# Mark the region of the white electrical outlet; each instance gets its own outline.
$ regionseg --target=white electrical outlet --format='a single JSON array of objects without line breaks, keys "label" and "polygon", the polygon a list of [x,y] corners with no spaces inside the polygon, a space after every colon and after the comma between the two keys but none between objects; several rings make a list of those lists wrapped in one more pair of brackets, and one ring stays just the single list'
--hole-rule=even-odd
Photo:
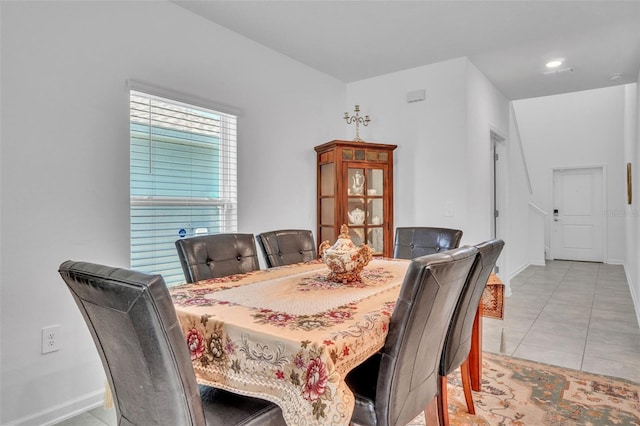
[{"label": "white electrical outlet", "polygon": [[53,326],[44,327],[42,330],[42,354],[60,350],[61,347],[60,342],[60,333],[61,325],[51,325]]}]

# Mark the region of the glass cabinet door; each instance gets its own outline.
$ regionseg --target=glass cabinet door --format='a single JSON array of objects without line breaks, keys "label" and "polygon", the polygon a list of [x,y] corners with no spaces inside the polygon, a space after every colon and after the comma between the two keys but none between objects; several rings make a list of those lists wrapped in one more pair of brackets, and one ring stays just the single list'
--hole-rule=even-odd
[{"label": "glass cabinet door", "polygon": [[349,167],[347,170],[347,195],[346,222],[349,228],[349,233],[352,241],[356,246],[360,246],[366,242],[365,238],[366,232],[365,226],[366,222],[365,177],[365,170],[362,168],[353,168]]},{"label": "glass cabinet door", "polygon": [[379,168],[357,167],[347,167],[347,205],[346,218],[350,231],[350,236],[354,244],[358,246],[364,243],[368,244],[376,255],[382,254],[384,250],[384,219],[385,215],[384,208],[384,170]]},{"label": "glass cabinet door", "polygon": [[336,207],[335,196],[335,163],[328,163],[320,166],[319,205],[320,212],[319,216],[320,226],[320,233],[319,237],[320,241],[328,240],[333,241],[338,237],[335,228],[335,211]]},{"label": "glass cabinet door", "polygon": [[384,251],[384,220],[385,216],[384,205],[384,170],[376,168],[369,168],[366,173],[367,191],[366,189],[367,203],[367,243],[372,249],[375,254],[382,254]]}]

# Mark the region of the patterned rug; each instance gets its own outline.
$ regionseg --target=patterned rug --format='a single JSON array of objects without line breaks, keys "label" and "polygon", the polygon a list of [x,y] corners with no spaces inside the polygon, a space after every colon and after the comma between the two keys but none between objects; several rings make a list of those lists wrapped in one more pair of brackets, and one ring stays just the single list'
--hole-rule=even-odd
[{"label": "patterned rug", "polygon": [[[540,425],[569,426],[640,425],[640,384],[621,379],[598,375],[485,352],[483,356],[482,392],[473,392],[476,415],[467,414],[458,370],[448,378],[449,382],[448,390],[450,421],[451,426],[519,425],[536,426]],[[422,414],[411,422],[411,426],[425,425]]]}]

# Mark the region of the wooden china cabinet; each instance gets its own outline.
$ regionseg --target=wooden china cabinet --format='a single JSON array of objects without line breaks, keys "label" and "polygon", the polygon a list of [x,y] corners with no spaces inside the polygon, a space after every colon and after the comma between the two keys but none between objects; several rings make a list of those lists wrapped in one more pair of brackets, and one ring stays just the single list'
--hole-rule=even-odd
[{"label": "wooden china cabinet", "polygon": [[398,145],[335,140],[315,147],[317,154],[317,203],[318,243],[328,240],[333,245],[340,233],[340,227],[344,224],[348,226],[350,236],[356,247],[366,242],[376,256],[393,257],[393,152]]}]

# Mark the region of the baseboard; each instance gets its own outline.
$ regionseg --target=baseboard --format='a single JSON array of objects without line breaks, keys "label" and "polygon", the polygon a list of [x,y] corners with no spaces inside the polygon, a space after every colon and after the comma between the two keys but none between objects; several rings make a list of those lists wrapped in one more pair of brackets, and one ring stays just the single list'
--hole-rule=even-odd
[{"label": "baseboard", "polygon": [[77,399],[55,406],[43,411],[3,424],[2,426],[50,426],[98,407],[103,404],[104,398],[104,390],[100,390]]},{"label": "baseboard", "polygon": [[503,281],[505,285],[505,289],[504,296],[509,298],[512,294],[511,286],[510,283],[512,279],[532,264],[526,263],[525,263],[510,273],[507,279]]},{"label": "baseboard", "polygon": [[625,262],[623,260],[619,259],[607,259],[604,263],[608,264],[617,265],[624,265]]},{"label": "baseboard", "polygon": [[512,279],[527,268],[527,267],[531,265],[529,263],[525,263],[518,268],[511,272],[509,277],[509,281]]},{"label": "baseboard", "polygon": [[628,270],[626,263],[624,266],[625,273],[629,287],[635,309],[637,319],[640,326],[640,294],[636,293],[636,288],[634,284],[631,279],[631,275]]}]

